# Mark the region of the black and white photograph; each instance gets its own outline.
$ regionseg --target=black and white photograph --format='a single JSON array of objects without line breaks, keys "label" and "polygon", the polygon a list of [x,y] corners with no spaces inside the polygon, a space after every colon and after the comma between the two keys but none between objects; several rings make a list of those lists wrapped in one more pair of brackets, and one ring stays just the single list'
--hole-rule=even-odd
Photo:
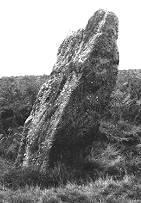
[{"label": "black and white photograph", "polygon": [[0,0],[0,203],[141,203],[141,50],[141,2],[137,0],[66,0],[54,0],[50,1],[44,0]]}]

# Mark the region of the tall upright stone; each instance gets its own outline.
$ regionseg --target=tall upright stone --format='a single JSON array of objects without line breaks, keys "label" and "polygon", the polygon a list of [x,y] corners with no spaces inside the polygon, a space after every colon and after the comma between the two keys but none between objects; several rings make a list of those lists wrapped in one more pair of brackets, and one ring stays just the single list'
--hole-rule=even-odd
[{"label": "tall upright stone", "polygon": [[58,51],[57,57],[57,61],[49,78],[45,84],[41,87],[31,113],[25,123],[23,135],[16,163],[26,166],[32,165],[36,165],[45,170],[59,161],[69,164],[77,163],[84,158],[84,154],[86,147],[90,145],[98,135],[99,123],[103,112],[110,99],[110,95],[115,85],[117,76],[117,69],[119,61],[119,56],[116,41],[118,37],[118,20],[114,13],[102,10],[98,10],[89,20],[85,28],[74,33],[63,41]]}]

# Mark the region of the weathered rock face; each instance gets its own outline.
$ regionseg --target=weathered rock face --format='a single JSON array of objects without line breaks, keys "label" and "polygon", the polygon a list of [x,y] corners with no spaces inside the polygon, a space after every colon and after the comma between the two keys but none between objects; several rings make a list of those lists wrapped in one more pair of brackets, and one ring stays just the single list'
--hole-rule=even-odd
[{"label": "weathered rock face", "polygon": [[58,56],[57,61],[47,82],[42,87],[39,92],[38,96],[31,113],[28,119],[26,120],[21,145],[17,159],[17,164],[27,165],[38,165],[42,169],[52,165],[60,160],[70,164],[77,162],[84,158],[85,148],[90,145],[96,138],[99,127],[99,123],[103,112],[110,99],[110,95],[116,82],[119,59],[116,41],[118,37],[118,19],[113,13],[102,10],[98,10],[90,19],[85,29],[78,31],[63,41],[58,51]]}]

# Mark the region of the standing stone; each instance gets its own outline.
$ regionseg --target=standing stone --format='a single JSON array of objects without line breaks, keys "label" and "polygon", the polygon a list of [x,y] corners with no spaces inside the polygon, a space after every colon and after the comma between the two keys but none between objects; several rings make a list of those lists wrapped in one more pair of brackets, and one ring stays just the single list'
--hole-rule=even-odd
[{"label": "standing stone", "polygon": [[57,57],[57,61],[49,78],[45,84],[41,88],[38,94],[37,98],[30,115],[25,123],[23,135],[17,159],[16,164],[25,166],[36,165],[41,169],[47,169],[47,167],[52,166],[59,161],[69,164],[78,163],[79,161],[84,159],[84,153],[87,146],[90,146],[98,135],[99,123],[103,112],[110,99],[110,95],[115,85],[117,76],[117,68],[119,61],[119,56],[116,41],[118,37],[118,20],[114,13],[102,10],[98,10],[89,20],[85,29],[79,30],[63,41],[58,51]]}]

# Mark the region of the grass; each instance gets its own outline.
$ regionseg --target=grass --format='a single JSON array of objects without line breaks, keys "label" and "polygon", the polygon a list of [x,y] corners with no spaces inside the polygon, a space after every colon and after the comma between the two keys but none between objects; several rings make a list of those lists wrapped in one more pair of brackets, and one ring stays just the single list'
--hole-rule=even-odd
[{"label": "grass", "polygon": [[[94,142],[89,154],[80,168],[68,168],[64,165],[58,163],[54,169],[50,169],[44,174],[32,167],[20,169],[13,168],[12,164],[4,159],[0,158],[0,203],[35,203],[82,203],[105,203],[103,202],[112,203],[137,203],[141,202],[141,162],[140,139],[140,131],[139,133],[134,130],[133,133],[127,133],[127,130],[124,128],[129,126],[122,126],[122,132],[124,137],[127,136],[126,141],[119,137],[114,127],[106,135],[110,137],[106,141],[98,140]],[[115,135],[116,140],[113,140],[113,135]],[[131,138],[134,139],[131,143]]]},{"label": "grass", "polygon": [[75,203],[73,202],[80,203],[78,202],[85,203],[94,203],[103,202],[116,203],[124,202],[122,203],[133,202],[141,202],[141,181],[137,182],[136,178],[134,176],[130,177],[126,175],[121,181],[116,181],[111,178],[112,177],[107,177],[104,179],[100,178],[96,181],[94,182],[92,181],[85,184],[80,185],[73,183],[68,183],[64,186],[54,187],[52,187],[48,189],[43,189],[43,190],[39,187],[38,186],[34,187],[29,187],[27,186],[21,189],[19,189],[15,191],[13,191],[9,189],[1,188],[0,191],[0,197],[2,202],[15,203],[33,202],[44,203],[64,203],[62,202],[71,203]]},{"label": "grass", "polygon": [[[39,183],[36,182],[40,175],[31,169],[22,170],[18,169],[19,171],[13,169],[9,162],[2,159],[0,161],[0,165],[1,173],[5,179],[1,182],[0,191],[0,202],[5,203],[45,203],[97,203],[101,202],[102,203],[106,202],[111,203],[137,203],[141,202],[141,177],[138,172],[136,175],[130,173],[131,168],[135,165],[140,170],[139,160],[139,156],[134,157],[134,154],[131,155],[132,150],[128,151],[128,156],[126,156],[114,145],[109,144],[104,146],[100,148],[98,144],[95,143],[93,147],[96,145],[99,150],[96,150],[97,154],[92,150],[88,160],[95,168],[99,169],[96,180],[91,176],[86,180],[76,181],[76,171],[67,171],[64,166],[62,169],[59,164],[54,170],[48,172],[41,180],[45,179],[45,183],[47,183],[46,187],[42,187]],[[109,172],[117,171],[114,175]],[[121,176],[121,171],[125,171]],[[95,173],[93,170],[93,176]],[[34,179],[36,180],[34,185]],[[73,172],[75,177],[73,177]],[[10,183],[13,185],[8,185]]]}]

